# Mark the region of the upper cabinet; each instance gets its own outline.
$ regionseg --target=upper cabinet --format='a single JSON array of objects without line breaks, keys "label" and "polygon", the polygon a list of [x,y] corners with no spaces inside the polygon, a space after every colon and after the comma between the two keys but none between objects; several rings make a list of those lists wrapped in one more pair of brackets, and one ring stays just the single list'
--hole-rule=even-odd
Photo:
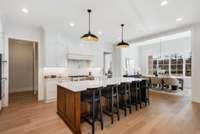
[{"label": "upper cabinet", "polygon": [[83,42],[78,38],[77,37],[74,39],[65,34],[57,34],[54,32],[45,32],[44,44],[45,66],[46,67],[67,67],[68,58],[69,59],[84,60],[88,60],[91,62],[91,66],[89,67],[99,68],[103,68],[103,54],[106,50],[107,53],[108,51],[112,52],[112,48],[111,45],[106,45],[100,42],[96,44],[90,44],[87,42]]},{"label": "upper cabinet", "polygon": [[45,41],[45,48],[44,46],[45,52],[45,66],[48,67],[65,67],[67,60],[67,56],[68,50],[67,43],[60,38],[52,35],[53,36],[50,35],[46,36]]}]

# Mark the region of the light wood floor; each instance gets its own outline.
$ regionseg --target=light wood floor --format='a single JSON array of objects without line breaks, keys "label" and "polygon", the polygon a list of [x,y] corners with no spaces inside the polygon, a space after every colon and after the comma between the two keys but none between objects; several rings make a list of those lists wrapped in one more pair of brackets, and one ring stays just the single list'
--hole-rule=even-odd
[{"label": "light wood floor", "polygon": [[[100,124],[96,124],[97,133],[110,134],[200,134],[200,104],[191,103],[190,99],[186,97],[180,97],[164,94],[155,93],[151,93],[151,105],[131,114],[126,117],[122,116],[119,122],[115,121],[115,122],[112,126],[110,122],[110,118],[104,116],[105,127],[103,131],[100,130]],[[36,100],[31,94],[24,93],[15,95],[11,101],[10,107],[4,109],[0,114],[0,134],[71,134],[71,132],[64,122],[60,119],[56,113],[56,102],[47,104],[40,102],[39,104]],[[86,123],[82,123],[82,130],[84,134],[91,133],[91,127]]]}]

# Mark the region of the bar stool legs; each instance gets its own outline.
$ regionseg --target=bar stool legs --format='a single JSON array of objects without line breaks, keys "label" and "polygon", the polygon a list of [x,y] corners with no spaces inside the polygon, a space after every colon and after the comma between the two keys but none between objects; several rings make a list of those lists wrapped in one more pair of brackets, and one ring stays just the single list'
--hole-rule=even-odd
[{"label": "bar stool legs", "polygon": [[116,102],[117,108],[117,110],[118,122],[120,119],[119,106],[119,96],[118,91],[118,87],[117,85],[116,93],[117,97],[116,95],[117,99]]},{"label": "bar stool legs", "polygon": [[108,103],[108,107],[103,110],[105,114],[111,117],[111,122],[113,125],[114,119],[114,114],[118,114],[117,115],[119,121],[119,103],[118,90],[118,86],[116,85],[110,85],[106,87],[102,92],[102,96],[103,96],[107,99]]},{"label": "bar stool legs", "polygon": [[123,83],[120,85],[120,89],[119,94],[122,98],[122,101],[120,103],[120,108],[124,110],[125,117],[127,114],[127,108],[129,108],[129,112],[132,113],[132,108],[131,101],[132,103],[131,99],[130,84],[128,83]]},{"label": "bar stool legs", "polygon": [[[103,131],[103,116],[102,103],[102,99],[100,99],[100,107],[99,105],[100,109],[100,116],[101,128]],[[100,93],[100,98],[101,96],[101,91]]]}]

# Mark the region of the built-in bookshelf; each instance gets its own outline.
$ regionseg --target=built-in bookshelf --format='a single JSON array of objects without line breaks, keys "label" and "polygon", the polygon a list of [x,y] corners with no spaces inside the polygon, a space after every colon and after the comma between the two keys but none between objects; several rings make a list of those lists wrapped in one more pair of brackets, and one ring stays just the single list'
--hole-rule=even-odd
[{"label": "built-in bookshelf", "polygon": [[192,58],[190,57],[186,59],[185,62],[185,76],[191,76],[192,74]]},{"label": "built-in bookshelf", "polygon": [[149,68],[149,75],[156,74],[160,73],[159,72],[159,71],[164,72],[165,75],[178,76],[185,76],[190,77],[192,73],[192,59],[191,55],[189,58],[184,58],[184,56],[182,56],[174,54],[175,55],[172,55],[160,58],[155,58],[151,56],[151,58],[149,55],[149,62],[148,60]]},{"label": "built-in bookshelf", "polygon": [[158,66],[160,70],[165,70],[165,74],[168,75],[169,75],[169,59],[165,58],[167,59],[159,59],[158,62]]},{"label": "built-in bookshelf", "polygon": [[157,69],[158,63],[157,59],[153,59],[153,74],[156,74],[157,73]]},{"label": "built-in bookshelf", "polygon": [[176,58],[178,57],[175,57],[171,58],[171,75],[176,76],[183,76],[183,66],[184,62],[183,64],[183,58],[182,57]]}]

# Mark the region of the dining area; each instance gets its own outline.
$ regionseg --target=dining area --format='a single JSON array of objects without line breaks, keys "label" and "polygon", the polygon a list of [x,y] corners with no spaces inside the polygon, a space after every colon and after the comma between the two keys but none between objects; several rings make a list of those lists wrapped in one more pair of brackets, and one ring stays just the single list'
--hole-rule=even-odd
[{"label": "dining area", "polygon": [[96,129],[95,124],[100,123],[100,127],[102,131],[105,127],[105,117],[110,119],[110,125],[120,122],[120,119],[124,118],[128,118],[129,115],[134,113],[147,106],[150,105],[149,88],[149,80],[145,78],[127,78],[121,77],[123,78],[104,78],[96,80],[78,81],[58,83],[57,88],[57,113],[66,124],[71,130],[75,134],[79,134],[82,132],[81,128],[81,124],[84,122],[88,123],[91,127],[90,132],[95,133]]}]

